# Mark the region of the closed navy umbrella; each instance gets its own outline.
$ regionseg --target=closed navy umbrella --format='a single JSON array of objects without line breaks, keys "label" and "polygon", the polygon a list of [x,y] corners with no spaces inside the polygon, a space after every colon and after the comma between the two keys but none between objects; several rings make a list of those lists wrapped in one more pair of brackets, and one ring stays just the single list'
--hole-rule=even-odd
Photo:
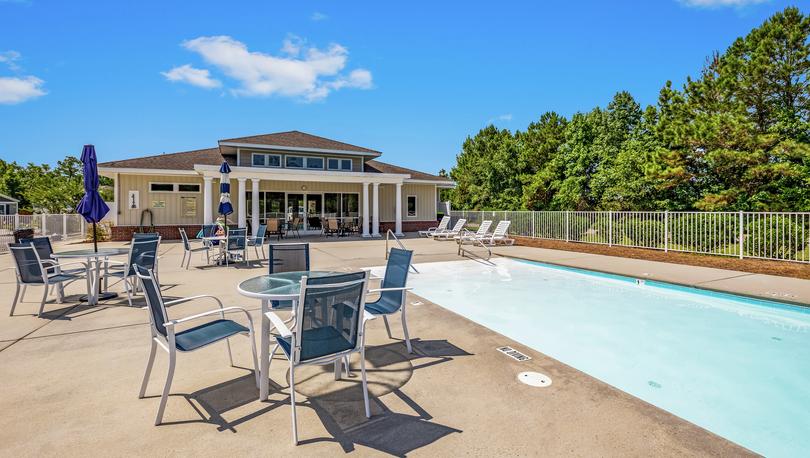
[{"label": "closed navy umbrella", "polygon": [[109,208],[103,200],[98,191],[99,187],[99,178],[98,174],[96,153],[93,145],[85,145],[81,157],[81,161],[83,165],[84,186],[85,194],[76,209],[77,213],[81,214],[87,222],[92,223],[93,227],[93,233],[94,251],[98,252],[97,239],[96,224],[109,212]]},{"label": "closed navy umbrella", "polygon": [[233,212],[233,209],[230,198],[230,187],[229,174],[231,170],[227,162],[224,161],[220,169],[221,176],[220,183],[220,200],[218,210],[219,213],[226,217]]}]

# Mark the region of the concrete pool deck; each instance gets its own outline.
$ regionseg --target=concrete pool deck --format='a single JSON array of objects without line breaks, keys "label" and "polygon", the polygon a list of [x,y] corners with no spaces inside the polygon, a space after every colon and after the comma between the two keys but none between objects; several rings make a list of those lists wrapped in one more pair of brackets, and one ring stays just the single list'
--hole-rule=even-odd
[{"label": "concrete pool deck", "polygon": [[[224,344],[180,356],[162,427],[152,425],[165,375],[166,356],[159,352],[145,400],[136,398],[148,353],[148,318],[144,309],[128,307],[123,297],[92,308],[75,304],[85,283],[69,285],[67,304],[47,303],[45,318],[36,318],[38,290],[30,291],[12,318],[0,312],[0,374],[5,386],[0,396],[2,456],[175,455],[287,455],[322,456],[353,451],[362,455],[489,456],[495,455],[682,456],[737,456],[751,453],[707,431],[416,296],[409,296],[409,325],[416,353],[408,355],[401,340],[389,340],[381,323],[370,322],[366,345],[373,418],[364,418],[358,377],[336,382],[328,368],[307,368],[295,372],[300,380],[298,417],[301,446],[292,447],[286,364],[277,358],[272,366],[270,401],[260,403],[249,369],[249,347],[245,338],[233,338],[235,368],[228,366]],[[499,254],[632,275],[691,284],[707,283],[746,294],[765,294],[779,278],[751,278],[735,283],[735,272],[522,247],[497,248]],[[207,293],[219,296],[226,305],[242,305],[258,320],[259,302],[238,295],[235,286],[239,281],[266,272],[267,266],[204,267],[196,254],[188,271],[178,267],[182,253],[179,243],[161,245],[160,275],[167,298]],[[312,243],[312,268],[324,270],[347,270],[384,264],[384,240],[344,240]],[[409,238],[403,242],[416,253],[415,263],[458,260],[454,243]],[[543,372],[555,381],[550,388],[533,388],[517,382],[516,373],[528,370]],[[14,271],[0,271],[0,304],[9,308],[14,291]],[[779,286],[802,300],[810,297],[810,281],[789,279]],[[214,303],[194,302],[169,308],[172,318],[211,309]],[[534,357],[528,362],[515,362],[494,349],[509,344]],[[398,318],[390,320],[395,338],[402,335]],[[0,269],[12,266],[11,256],[1,255]]]}]

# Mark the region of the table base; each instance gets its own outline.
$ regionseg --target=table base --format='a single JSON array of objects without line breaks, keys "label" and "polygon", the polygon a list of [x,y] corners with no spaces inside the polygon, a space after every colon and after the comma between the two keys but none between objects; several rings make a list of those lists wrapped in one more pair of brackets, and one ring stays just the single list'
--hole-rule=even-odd
[{"label": "table base", "polygon": [[[96,301],[105,300],[106,300],[118,297],[118,293],[112,292],[99,292],[96,298]],[[84,302],[88,302],[89,297],[88,295],[84,295],[79,298],[79,301]]]}]

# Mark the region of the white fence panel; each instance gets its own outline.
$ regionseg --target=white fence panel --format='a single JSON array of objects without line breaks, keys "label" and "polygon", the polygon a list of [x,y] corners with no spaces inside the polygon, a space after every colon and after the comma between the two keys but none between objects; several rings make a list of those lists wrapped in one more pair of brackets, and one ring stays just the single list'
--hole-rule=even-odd
[{"label": "white fence panel", "polygon": [[707,212],[627,211],[623,212],[597,211],[454,211],[450,213],[453,225],[459,218],[466,218],[468,229],[474,229],[484,220],[491,220],[495,224],[503,220],[511,220],[510,235],[552,240],[651,249],[722,256],[729,256],[810,263],[810,212]]},{"label": "white fence panel", "polygon": [[55,241],[78,239],[84,236],[85,227],[82,216],[75,214],[36,214],[34,215],[0,215],[0,253],[8,253],[8,243],[14,243],[13,232],[19,229],[33,229],[35,236],[47,235]]}]

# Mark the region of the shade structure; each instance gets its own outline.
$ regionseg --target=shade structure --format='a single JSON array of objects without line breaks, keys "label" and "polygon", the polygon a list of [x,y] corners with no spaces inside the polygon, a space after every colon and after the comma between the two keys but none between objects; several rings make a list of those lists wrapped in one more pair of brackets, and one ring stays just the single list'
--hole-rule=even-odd
[{"label": "shade structure", "polygon": [[85,145],[81,157],[81,161],[83,165],[84,188],[85,194],[75,210],[84,217],[86,221],[93,224],[93,234],[94,248],[97,252],[97,240],[96,223],[100,221],[109,212],[109,208],[103,200],[98,191],[99,187],[99,180],[97,164],[97,159],[94,145]]},{"label": "shade structure", "polygon": [[220,181],[220,200],[218,209],[218,213],[226,216],[233,213],[233,209],[230,198],[230,187],[229,174],[231,170],[227,162],[224,161],[220,169],[221,176]]}]

